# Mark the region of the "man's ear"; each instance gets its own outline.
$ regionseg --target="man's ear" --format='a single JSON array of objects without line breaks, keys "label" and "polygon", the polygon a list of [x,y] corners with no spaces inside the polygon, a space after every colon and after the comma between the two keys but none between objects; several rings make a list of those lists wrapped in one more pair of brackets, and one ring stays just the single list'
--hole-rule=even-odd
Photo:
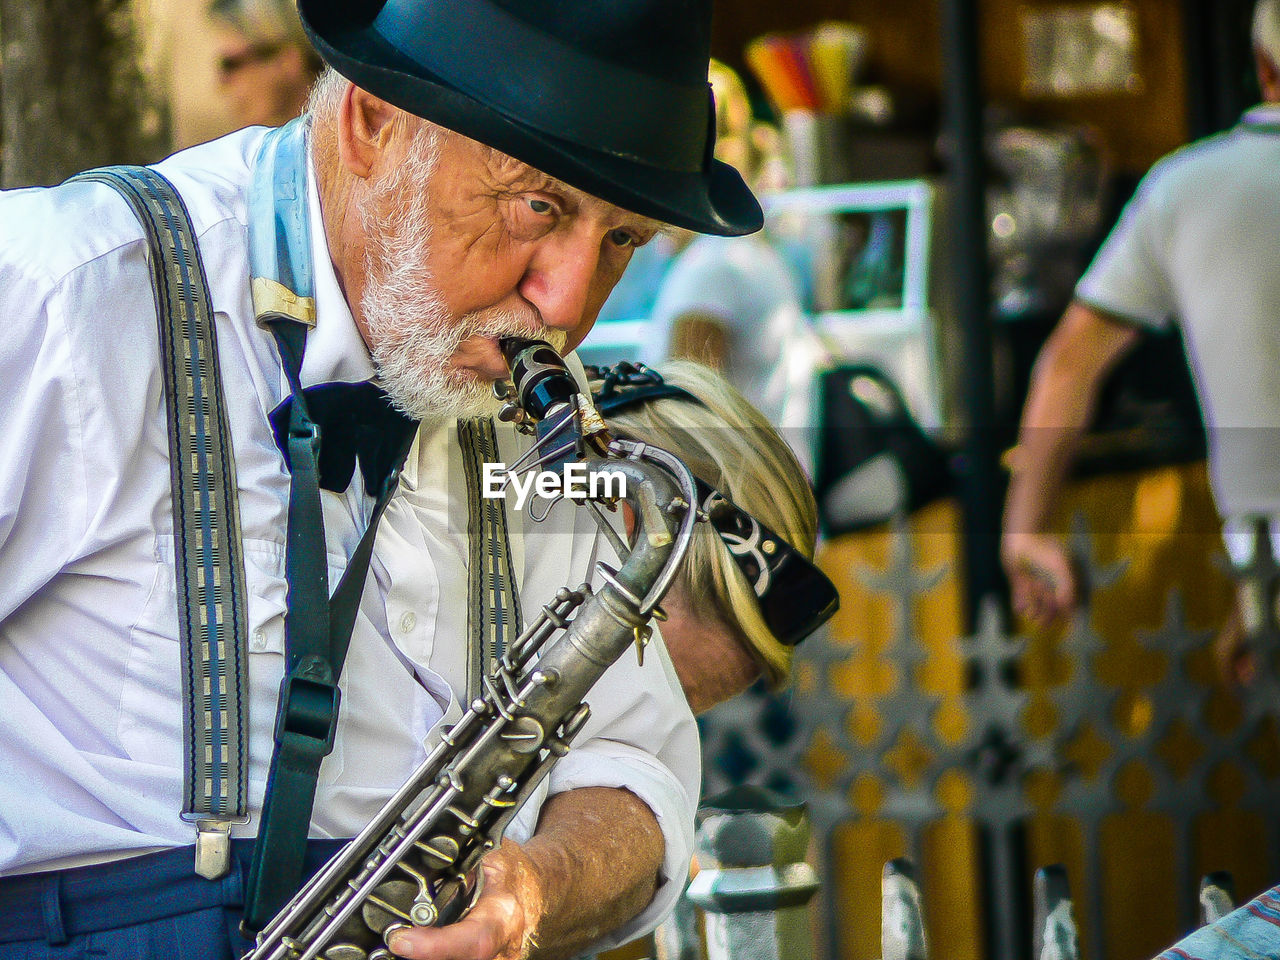
[{"label": "man's ear", "polygon": [[389,145],[397,112],[394,106],[354,85],[348,85],[339,111],[338,134],[338,151],[341,162],[354,175],[363,179],[368,177]]}]

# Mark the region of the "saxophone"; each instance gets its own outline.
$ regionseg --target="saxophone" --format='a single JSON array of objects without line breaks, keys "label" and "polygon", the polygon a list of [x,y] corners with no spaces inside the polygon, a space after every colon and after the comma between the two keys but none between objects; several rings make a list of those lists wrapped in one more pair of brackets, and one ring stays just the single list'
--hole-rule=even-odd
[{"label": "saxophone", "polygon": [[601,587],[562,588],[491,669],[478,696],[420,766],[360,834],[335,855],[262,930],[246,960],[395,960],[385,943],[393,931],[409,926],[443,925],[464,917],[479,895],[480,859],[497,845],[515,814],[582,728],[591,712],[584,698],[606,669],[633,643],[642,650],[658,607],[688,548],[698,516],[693,475],[673,454],[645,444],[612,439],[553,349],[541,341],[515,340],[502,343],[513,376],[501,417],[540,437],[527,456],[510,467],[514,471],[562,461],[568,456],[585,463],[587,477],[606,471],[622,475],[637,524],[635,547],[628,549],[604,518],[612,504],[586,500],[624,561],[617,570],[601,562],[595,569]]}]

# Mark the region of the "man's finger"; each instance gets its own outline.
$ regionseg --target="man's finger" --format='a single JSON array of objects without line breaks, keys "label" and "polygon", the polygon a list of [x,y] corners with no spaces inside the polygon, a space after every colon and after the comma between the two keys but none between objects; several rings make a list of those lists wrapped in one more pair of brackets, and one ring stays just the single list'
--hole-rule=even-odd
[{"label": "man's finger", "polygon": [[1044,566],[1024,564],[1018,573],[1011,577],[1014,611],[1038,626],[1044,626],[1070,613],[1076,605],[1074,582],[1070,576],[1055,575]]},{"label": "man's finger", "polygon": [[1024,572],[1020,572],[1012,578],[1013,605],[1015,610],[1019,615],[1035,621],[1040,616],[1040,603],[1038,595],[1038,586],[1034,578]]},{"label": "man's finger", "polygon": [[534,899],[530,890],[517,882],[522,873],[519,868],[518,847],[505,841],[502,847],[483,861],[484,881],[480,897],[469,914],[455,923],[439,927],[413,928],[396,932],[388,945],[392,952],[406,960],[524,960],[531,951],[532,935],[529,928],[528,904]]},{"label": "man's finger", "polygon": [[494,960],[512,955],[502,949],[506,946],[502,936],[492,924],[472,916],[458,922],[441,927],[423,927],[397,932],[391,938],[389,946],[393,953],[408,960]]}]

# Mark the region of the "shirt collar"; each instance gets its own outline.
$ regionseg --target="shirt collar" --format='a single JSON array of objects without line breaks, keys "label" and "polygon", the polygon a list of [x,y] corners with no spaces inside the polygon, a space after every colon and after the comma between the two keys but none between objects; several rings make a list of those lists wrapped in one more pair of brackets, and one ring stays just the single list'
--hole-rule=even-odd
[{"label": "shirt collar", "polygon": [[1241,121],[1242,126],[1254,132],[1280,133],[1280,104],[1270,103],[1263,103],[1247,110],[1243,115]]},{"label": "shirt collar", "polygon": [[335,381],[358,382],[374,379],[376,372],[370,353],[356,325],[349,305],[339,285],[328,247],[324,226],[313,159],[307,150],[308,176],[307,194],[311,250],[315,286],[316,326],[308,335],[301,376],[303,386]]}]

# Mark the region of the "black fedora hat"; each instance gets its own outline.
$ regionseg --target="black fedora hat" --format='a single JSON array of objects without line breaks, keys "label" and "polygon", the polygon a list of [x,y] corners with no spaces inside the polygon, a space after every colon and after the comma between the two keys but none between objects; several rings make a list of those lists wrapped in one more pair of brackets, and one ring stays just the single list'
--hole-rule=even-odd
[{"label": "black fedora hat", "polygon": [[757,231],[762,221],[760,206],[735,169],[713,158],[714,126],[707,76],[711,0],[297,0],[303,24],[322,57],[349,81],[398,107],[495,148],[569,184],[633,212],[708,234],[737,235]]}]

